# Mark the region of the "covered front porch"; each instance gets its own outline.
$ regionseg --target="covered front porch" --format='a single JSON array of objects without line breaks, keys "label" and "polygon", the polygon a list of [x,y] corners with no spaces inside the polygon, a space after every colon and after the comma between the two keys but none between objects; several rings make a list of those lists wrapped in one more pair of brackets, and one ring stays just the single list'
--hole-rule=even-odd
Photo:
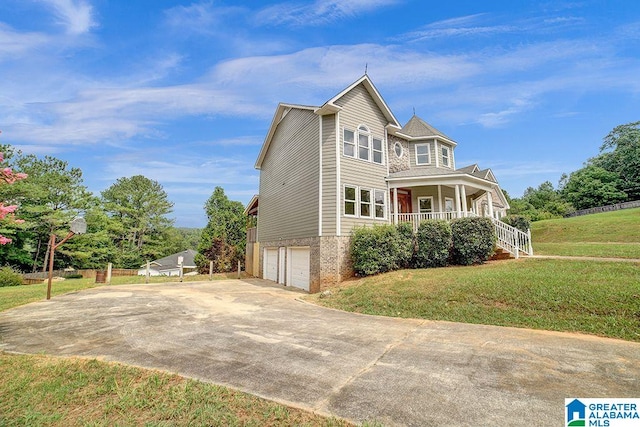
[{"label": "covered front porch", "polygon": [[423,220],[437,219],[450,221],[457,218],[470,217],[490,217],[495,225],[498,246],[517,257],[522,253],[533,256],[530,231],[524,232],[501,221],[500,218],[504,217],[509,207],[507,200],[497,183],[467,175],[454,177],[389,178],[390,198],[390,219],[395,224],[404,222],[411,223],[415,233]]},{"label": "covered front porch", "polygon": [[454,184],[450,185],[436,184],[437,185],[404,186],[394,187],[390,185],[391,215],[393,223],[407,222],[412,223],[415,231],[422,221],[431,219],[450,220],[457,218],[473,216],[484,216],[497,219],[501,218],[506,212],[507,207],[502,200],[496,200],[496,195],[492,188],[480,188],[463,184]]}]

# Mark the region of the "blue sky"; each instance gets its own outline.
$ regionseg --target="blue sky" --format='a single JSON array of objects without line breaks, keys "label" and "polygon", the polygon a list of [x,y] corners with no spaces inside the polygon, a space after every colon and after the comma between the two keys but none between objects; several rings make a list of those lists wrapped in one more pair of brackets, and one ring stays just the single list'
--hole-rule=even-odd
[{"label": "blue sky", "polygon": [[556,185],[561,174],[579,169],[584,161],[598,153],[603,137],[615,126],[640,119],[640,1],[465,1],[431,2],[420,0],[233,1],[2,0],[0,8],[0,141],[34,154],[56,156],[83,170],[86,185],[97,194],[121,177],[141,174],[161,183],[175,205],[173,215],[178,226],[201,227],[207,223],[202,206],[218,184],[231,199],[247,203],[258,188],[258,173],[253,166],[278,102],[320,105],[363,75],[367,63],[368,74],[402,125],[415,113],[458,142],[456,161],[458,167],[473,163],[492,168],[502,187],[515,197],[548,179]]}]

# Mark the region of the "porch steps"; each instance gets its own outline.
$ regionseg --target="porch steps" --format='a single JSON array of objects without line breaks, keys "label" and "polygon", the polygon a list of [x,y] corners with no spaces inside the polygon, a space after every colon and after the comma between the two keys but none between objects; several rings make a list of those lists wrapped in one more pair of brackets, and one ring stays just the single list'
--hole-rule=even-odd
[{"label": "porch steps", "polygon": [[512,254],[507,251],[503,249],[498,247],[497,249],[496,247],[495,253],[489,259],[490,261],[503,260],[511,259],[515,259],[516,258]]}]

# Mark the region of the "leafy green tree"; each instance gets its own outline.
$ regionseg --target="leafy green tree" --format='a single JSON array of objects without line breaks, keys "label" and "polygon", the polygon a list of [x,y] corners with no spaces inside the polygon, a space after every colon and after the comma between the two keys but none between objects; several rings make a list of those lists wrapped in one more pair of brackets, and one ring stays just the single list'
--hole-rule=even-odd
[{"label": "leafy green tree", "polygon": [[583,168],[570,174],[561,191],[564,198],[569,202],[577,209],[585,209],[617,203],[627,199],[627,195],[618,189],[621,187],[619,175],[594,165],[588,165]]},{"label": "leafy green tree", "polygon": [[87,223],[87,232],[81,235],[77,235],[68,241],[56,251],[56,257],[64,257],[66,260],[66,265],[79,269],[105,269],[108,263],[113,261],[117,253],[117,249],[111,232],[114,228],[114,220],[109,217],[100,204],[92,207],[84,213],[84,217]]},{"label": "leafy green tree", "polygon": [[111,232],[117,248],[117,252],[113,262],[116,266],[126,268],[137,268],[147,260],[157,258],[164,254],[164,245],[163,236],[167,229],[171,226],[173,221],[165,216],[172,212],[173,203],[168,200],[167,194],[159,183],[140,175],[128,178],[124,177],[119,179],[107,189],[101,192],[101,199],[105,210],[113,221],[111,223]]},{"label": "leafy green tree", "polygon": [[223,188],[218,186],[205,204],[204,208],[209,222],[202,231],[196,262],[201,272],[207,272],[209,267],[209,261],[214,261],[214,269],[221,271],[229,271],[234,269],[237,261],[243,262],[246,240],[247,219],[244,215],[244,207],[241,202],[229,200],[225,194]]},{"label": "leafy green tree", "polygon": [[620,181],[616,184],[619,191],[626,193],[628,200],[640,200],[640,121],[637,121],[615,127],[604,139],[604,142],[600,148],[602,154],[589,160],[589,164],[605,169],[618,175]]},{"label": "leafy green tree", "polygon": [[534,221],[545,219],[561,217],[572,211],[573,207],[561,197],[560,192],[556,190],[551,182],[545,181],[536,188],[530,187],[526,189],[522,198],[509,200],[511,208],[509,212],[513,215],[522,215]]},{"label": "leafy green tree", "polygon": [[[95,203],[95,199],[83,184],[82,171],[78,168],[69,167],[68,162],[49,156],[41,158],[34,155],[23,155],[19,150],[11,160],[15,170],[27,174],[29,178],[2,189],[4,198],[12,200],[20,206],[20,215],[26,221],[22,227],[24,231],[22,248],[30,253],[32,260],[31,270],[35,271],[38,267],[46,268],[48,257],[48,243],[51,233],[66,235],[68,223],[81,212],[85,211]],[[64,258],[58,258],[57,261],[61,266],[64,262]]]}]

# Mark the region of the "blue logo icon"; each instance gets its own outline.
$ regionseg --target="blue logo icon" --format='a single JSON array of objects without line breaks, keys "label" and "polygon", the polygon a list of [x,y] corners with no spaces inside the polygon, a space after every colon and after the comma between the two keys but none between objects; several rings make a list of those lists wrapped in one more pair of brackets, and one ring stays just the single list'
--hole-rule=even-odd
[{"label": "blue logo icon", "polygon": [[566,427],[584,427],[586,424],[586,405],[579,400],[575,399],[566,406],[567,422]]}]

